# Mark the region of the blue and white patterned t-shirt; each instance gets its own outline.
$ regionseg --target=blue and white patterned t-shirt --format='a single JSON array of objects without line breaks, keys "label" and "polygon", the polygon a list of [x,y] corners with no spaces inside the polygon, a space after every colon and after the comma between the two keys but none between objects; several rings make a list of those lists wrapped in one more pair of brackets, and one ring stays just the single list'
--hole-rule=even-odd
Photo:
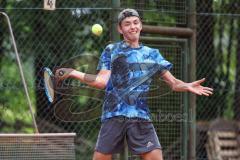
[{"label": "blue and white patterned t-shirt", "polygon": [[150,112],[147,103],[146,99],[149,88],[153,74],[157,72],[161,72],[164,70],[169,70],[172,66],[172,64],[163,58],[158,49],[154,49],[146,46],[141,45],[137,48],[131,48],[128,44],[123,41],[111,44],[106,47],[101,56],[98,66],[97,70],[111,70],[111,75],[106,87],[105,92],[106,90],[103,106],[101,118],[103,122],[106,119],[117,116],[124,116],[128,118],[140,118],[150,120]]}]

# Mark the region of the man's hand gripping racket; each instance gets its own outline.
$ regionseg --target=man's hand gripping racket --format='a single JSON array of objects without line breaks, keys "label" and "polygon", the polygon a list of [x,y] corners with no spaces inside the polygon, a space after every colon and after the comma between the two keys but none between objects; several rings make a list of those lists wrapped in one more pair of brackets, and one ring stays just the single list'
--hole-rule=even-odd
[{"label": "man's hand gripping racket", "polygon": [[59,86],[59,82],[69,77],[70,72],[74,70],[72,69],[67,69],[63,68],[56,70],[55,75],[53,73],[48,67],[45,67],[43,71],[44,83],[44,85],[45,93],[49,102],[52,103],[56,100],[56,96],[55,92],[56,88],[57,87]]}]

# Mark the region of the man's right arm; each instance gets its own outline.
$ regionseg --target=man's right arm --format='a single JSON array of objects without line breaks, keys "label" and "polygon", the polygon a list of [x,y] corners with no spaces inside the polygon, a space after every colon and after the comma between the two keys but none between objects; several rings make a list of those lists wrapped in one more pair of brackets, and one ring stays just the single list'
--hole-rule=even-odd
[{"label": "man's right arm", "polygon": [[104,50],[101,55],[97,69],[98,70],[99,70],[98,74],[96,75],[84,73],[70,68],[62,68],[57,70],[55,75],[60,75],[58,74],[61,69],[64,73],[64,75],[62,76],[57,76],[57,77],[60,81],[65,79],[68,78],[73,78],[78,80],[81,82],[93,87],[100,89],[104,89],[106,86],[110,77],[111,73],[110,67],[111,59],[111,55],[113,50],[116,45],[112,44],[109,44]]},{"label": "man's right arm", "polygon": [[62,76],[58,76],[56,77],[60,80],[63,80],[67,78],[73,78],[79,80],[81,82],[93,87],[100,89],[104,89],[106,86],[110,77],[111,73],[111,71],[109,70],[100,70],[97,75],[89,74],[85,73],[69,68],[61,68],[56,71],[56,75],[59,75],[59,71],[63,71],[65,74]]}]

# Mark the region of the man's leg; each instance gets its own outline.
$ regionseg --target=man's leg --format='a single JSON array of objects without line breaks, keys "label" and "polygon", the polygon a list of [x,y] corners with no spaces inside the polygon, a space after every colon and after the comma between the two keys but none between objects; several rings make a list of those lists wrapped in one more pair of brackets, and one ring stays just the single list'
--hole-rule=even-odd
[{"label": "man's leg", "polygon": [[163,152],[159,149],[155,149],[151,151],[143,154],[140,156],[145,160],[163,160],[162,153]]},{"label": "man's leg", "polygon": [[124,142],[125,122],[118,118],[111,118],[106,121],[102,123],[101,127],[96,144],[95,150],[94,151],[93,160],[111,160],[112,158],[112,154],[121,152],[124,146]]},{"label": "man's leg", "polygon": [[110,154],[105,154],[95,151],[93,156],[93,160],[112,160],[112,155]]},{"label": "man's leg", "polygon": [[134,122],[130,122],[127,134],[127,138],[129,149],[133,154],[139,155],[145,160],[163,160],[162,156],[162,152],[160,143],[158,138],[154,127],[152,123],[151,122],[147,122],[141,121],[136,122],[132,121]]}]

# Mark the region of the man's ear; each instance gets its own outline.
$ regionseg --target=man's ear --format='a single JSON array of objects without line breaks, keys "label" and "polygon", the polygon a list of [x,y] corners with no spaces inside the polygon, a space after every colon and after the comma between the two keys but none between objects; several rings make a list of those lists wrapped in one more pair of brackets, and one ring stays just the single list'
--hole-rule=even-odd
[{"label": "man's ear", "polygon": [[143,26],[142,22],[140,20],[140,32],[142,30],[142,26]]},{"label": "man's ear", "polygon": [[118,32],[121,34],[122,34],[122,30],[120,24],[119,24],[117,28]]}]

